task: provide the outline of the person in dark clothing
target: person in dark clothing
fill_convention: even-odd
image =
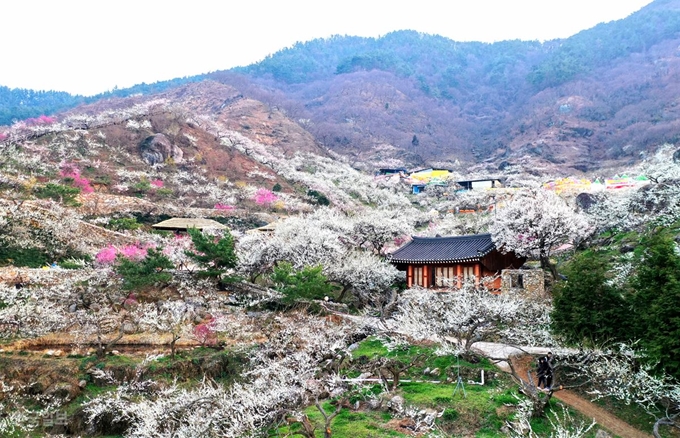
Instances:
[[[545,358],[546,366],[546,374],[545,372],[546,380],[546,384],[545,388],[550,391],[552,387],[553,375],[553,356],[551,352],[548,352]]]
[[[538,380],[537,387],[542,388],[546,390],[551,390],[553,378],[553,357],[551,352],[548,352],[547,355],[538,359],[537,370]]]
[[[547,378],[546,374],[548,370],[547,359],[544,357],[539,357],[537,367],[536,373],[537,372],[538,380],[537,387],[540,388],[542,384],[544,388],[547,387]]]

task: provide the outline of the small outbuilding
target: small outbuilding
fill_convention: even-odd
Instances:
[[[152,226],[154,228],[160,230],[172,231],[177,233],[182,232],[186,233],[189,228],[195,228],[199,230],[215,229],[220,230],[227,229],[226,226],[214,220],[199,218],[173,218],[166,220]]]
[[[457,184],[461,186],[463,190],[479,190],[499,188],[503,187],[502,181],[498,178],[488,178],[484,179],[468,180],[460,181],[456,181]]]
[[[489,234],[446,237],[412,237],[412,240],[389,255],[387,260],[398,269],[406,272],[407,284],[408,288],[416,286],[428,288],[461,288],[464,281],[474,281],[478,286],[483,277],[494,277],[493,283],[485,285],[491,289],[500,290],[501,284],[500,273],[506,269],[516,269],[523,265],[526,259],[511,252],[506,254],[501,253],[496,247]]]

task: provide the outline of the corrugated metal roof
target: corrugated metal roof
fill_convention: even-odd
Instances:
[[[226,226],[216,221],[210,219],[196,218],[172,218],[153,225],[154,228],[161,229],[185,230],[189,228],[195,228],[200,230],[207,229],[226,229]]]
[[[489,234],[474,235],[430,238],[424,237],[414,237],[411,241],[388,256],[388,260],[392,263],[454,263],[478,261],[496,248]]]

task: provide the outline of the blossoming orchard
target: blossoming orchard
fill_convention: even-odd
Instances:
[[[133,437],[358,436],[590,436],[596,428],[615,435],[666,436],[680,426],[680,168],[673,145],[660,146],[642,162],[623,169],[634,182],[617,189],[555,190],[554,178],[515,165],[490,180],[483,166],[451,169],[447,178],[416,193],[405,175],[368,171],[311,141],[293,149],[257,131],[271,128],[264,122],[237,131],[229,116],[190,105],[202,85],[193,84],[184,91],[122,99],[119,103],[19,121],[0,132],[0,436],[128,436]],[[612,422],[590,415],[593,399],[617,400],[631,409],[610,412]],[[549,382],[535,364],[550,351]],[[300,124],[286,122],[291,137],[303,142]],[[221,87],[214,102],[231,106]],[[481,188],[456,183],[494,181]]]

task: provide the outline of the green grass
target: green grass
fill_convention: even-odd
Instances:
[[[407,379],[434,380],[445,380],[447,376],[450,377],[456,375],[458,366],[478,370],[494,371],[495,367],[491,362],[484,358],[479,358],[479,363],[471,363],[463,359],[459,359],[454,356],[438,356],[434,354],[435,347],[412,345],[407,347],[399,348],[389,351],[379,339],[369,338],[358,345],[359,347],[352,351],[352,358],[361,361],[369,361],[381,357],[391,358],[407,363],[414,359],[420,355],[424,355],[424,359],[412,367],[402,378]],[[436,376],[428,375],[423,375],[423,371],[428,368],[431,370],[438,368],[440,373]],[[355,376],[350,374],[350,377],[356,377],[357,372]]]
[[[455,382],[445,382],[447,376],[454,376],[458,365],[475,370],[473,374],[479,369],[496,370],[487,359],[473,363],[451,356],[435,356],[434,351],[436,346],[413,345],[389,351],[379,339],[367,338],[352,353],[353,363],[342,372],[357,375],[363,365],[374,359],[385,357],[394,359],[407,363],[419,355],[425,355],[425,360],[403,375],[401,379],[424,381],[402,382],[394,393],[404,398],[405,405],[424,409],[434,409],[443,413],[436,423],[451,436],[504,437],[503,427],[514,413],[514,406],[519,401],[514,395],[518,391],[510,379],[502,377],[489,381],[483,386],[464,383],[465,395],[460,388],[454,395]],[[388,425],[391,419],[398,420],[384,406],[381,410],[373,411],[344,408],[331,424],[333,436],[357,438],[400,436],[405,436]],[[315,406],[310,406],[303,411],[317,426],[317,436],[321,437],[323,428],[322,417]],[[293,424],[278,429],[279,436],[300,430],[301,425]],[[382,385],[374,384],[363,391],[365,397],[369,391],[381,398]],[[426,368],[440,368],[439,376],[425,375],[421,372]],[[332,412],[335,407],[327,401],[322,404],[327,412]],[[351,405],[364,397],[356,396],[349,399]],[[271,430],[269,436],[276,436],[277,431]],[[439,380],[443,383],[432,383]]]
[[[402,380],[395,393],[403,397],[405,404],[422,409],[434,409],[443,413],[436,422],[447,436],[473,436],[482,438],[498,438],[507,436],[506,424],[514,418],[516,406],[521,397],[516,386],[510,378],[501,373],[486,359],[467,358],[478,363],[474,363],[451,356],[434,356],[435,346],[412,345],[389,351],[379,339],[369,338],[360,344],[352,353],[354,364],[360,363],[364,366],[371,360],[381,357],[396,359],[406,363],[422,353],[428,358],[402,376]],[[387,431],[384,426],[393,418],[385,408],[380,411],[355,411],[345,408],[332,424],[333,436],[363,437],[402,436],[393,430]],[[468,376],[474,376],[481,369],[492,371],[485,385],[473,385],[464,380],[465,393],[459,388],[454,395],[455,381],[446,383],[446,377],[455,376],[458,366],[469,369]],[[553,429],[547,418],[532,419],[532,425],[538,436],[548,436]],[[321,417],[315,407],[308,407],[304,412],[322,428]],[[424,368],[440,368],[439,376],[422,375]],[[572,411],[573,419],[589,424],[589,420]],[[553,398],[550,409],[560,411],[558,402]],[[344,372],[358,374],[359,370],[350,365]],[[279,431],[283,434],[301,426],[293,425]],[[380,385],[372,385],[371,390],[374,394],[382,389]],[[594,428],[586,437],[594,437],[598,428]],[[333,408],[327,401],[324,406],[329,413]],[[403,382],[408,379],[421,381]],[[351,398],[350,405],[357,400]],[[428,382],[438,380],[442,383]],[[322,436],[320,429],[317,436]]]
[[[386,423],[391,419],[390,415],[380,411],[352,411],[346,408],[344,408],[334,419],[331,425],[331,430],[334,437],[367,438],[390,437],[406,437],[410,435],[400,433],[385,427]],[[317,426],[315,433],[317,437],[323,437],[324,424],[324,420],[321,414],[315,406],[307,407],[304,412],[313,424]],[[300,424],[293,424],[269,432],[269,436],[284,436],[287,434],[301,430]],[[321,403],[323,408],[328,414],[334,412],[335,407],[328,402]]]

